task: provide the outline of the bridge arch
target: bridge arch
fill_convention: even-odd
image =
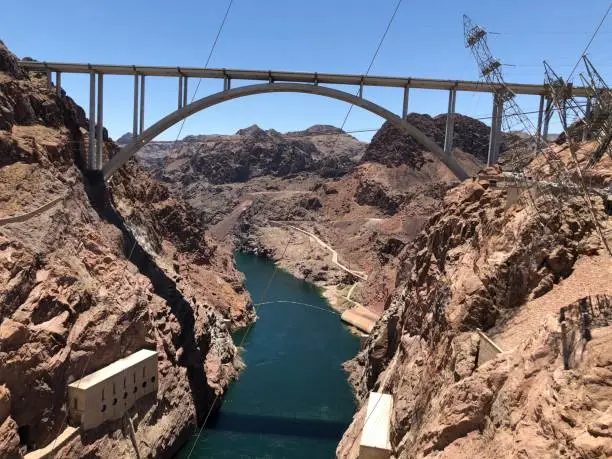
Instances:
[[[421,145],[436,155],[454,174],[460,180],[467,179],[468,175],[453,157],[444,153],[443,149],[421,131],[394,113],[368,100],[346,92],[323,86],[300,83],[267,83],[239,87],[219,92],[202,98],[173,112],[160,120],[145,130],[131,142],[123,148],[105,164],[102,170],[104,179],[108,179],[136,153],[142,147],[164,131],[187,117],[200,111],[223,102],[251,95],[275,92],[284,92],[305,93],[323,96],[353,104],[377,115],[392,123],[396,127],[412,137]]]

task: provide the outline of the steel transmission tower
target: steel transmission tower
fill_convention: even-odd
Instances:
[[[544,61],[545,83],[550,88],[550,97],[558,113],[564,132],[569,135],[568,130],[573,123],[581,120],[586,122],[587,114],[580,104],[575,99],[572,94],[572,84],[565,81],[558,75],[546,61]]]
[[[587,124],[588,132],[585,132],[585,140],[588,136],[593,138],[599,143],[589,163],[589,166],[593,165],[606,153],[612,157],[612,91],[608,86],[586,55],[584,54],[583,59],[587,73],[586,77],[583,73],[579,74],[582,81],[589,91],[590,114],[584,119]]]
[[[508,87],[504,80],[501,69],[502,63],[493,57],[486,40],[487,33],[485,29],[473,23],[467,15],[463,15],[465,46],[471,49],[472,53],[476,59],[481,75],[494,91],[494,103],[492,129],[497,131],[495,137],[497,141],[495,153],[499,154],[499,141],[502,125],[507,133],[517,132],[522,133],[512,144],[510,161],[507,161],[508,167],[519,174],[523,174],[523,170],[531,161],[537,153],[542,153],[551,172],[556,176],[558,183],[568,182],[568,171],[558,156],[548,145],[545,138],[541,135],[542,119],[538,120],[537,130],[529,118],[518,105],[515,99],[515,95]],[[546,116],[550,116],[550,107],[547,107]]]
[[[492,149],[495,160],[499,154],[499,147],[502,127],[505,132],[522,132],[523,136],[512,146],[516,153],[511,160],[513,169],[522,169],[533,156],[533,152],[537,147],[539,142],[535,135],[536,129],[531,121],[520,108],[515,100],[515,94],[507,86],[502,73],[502,63],[492,55],[487,42],[487,33],[485,29],[473,23],[467,15],[463,15],[465,46],[470,49],[477,62],[481,76],[494,90],[494,103],[492,127],[495,131],[495,144]]]
[[[555,178],[560,191],[576,188],[570,172],[559,156],[540,135],[541,117],[538,121],[538,130],[534,129],[533,123],[520,108],[515,100],[515,95],[508,87],[503,79],[501,62],[493,57],[488,46],[486,30],[472,22],[468,16],[463,15],[465,46],[471,50],[477,62],[481,75],[494,91],[494,102],[492,128],[492,139],[496,139],[493,150],[494,154],[499,154],[499,137],[502,124],[508,132],[519,131],[528,135],[518,144],[512,146],[513,154],[511,160],[515,175],[526,186],[540,183],[526,180],[523,169],[532,160],[534,151],[541,153]],[[612,254],[604,237],[596,215],[576,157],[574,146],[567,129],[567,116],[568,110],[584,120],[584,115],[579,106],[571,97],[571,85],[567,85],[545,62],[546,79],[550,88],[549,103],[554,103],[559,113],[570,148],[571,155],[576,165],[576,175],[579,182],[579,188],[586,202],[593,221],[601,239],[608,252]],[[601,110],[612,108],[612,98],[609,91],[602,90],[605,84],[593,67],[586,64],[595,94],[599,94]],[[557,192],[551,194],[551,188],[546,186],[547,194],[559,200],[562,195]],[[538,210],[533,199],[532,206]],[[547,106],[547,115],[551,107]],[[608,128],[608,139],[610,139],[610,132]],[[488,158],[491,159],[491,148]]]

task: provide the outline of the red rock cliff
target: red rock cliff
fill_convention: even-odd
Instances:
[[[216,394],[221,394],[241,365],[230,335],[230,327],[246,324],[253,319],[249,297],[227,249],[205,238],[197,217],[184,202],[170,198],[167,190],[132,163],[116,174],[108,188],[90,185],[78,167],[87,135],[85,113],[68,97],[47,88],[45,78],[25,75],[16,64],[16,58],[0,44],[0,268],[0,457],[17,457],[48,444],[67,426],[66,397],[69,383],[139,349],[156,349],[159,356],[159,393],[141,398],[129,414],[134,426],[136,445],[128,440],[127,419],[102,425],[73,439],[58,452],[64,457],[126,457],[136,448],[141,457],[169,457],[192,432],[196,422],[206,414]],[[108,156],[117,148],[109,141],[105,147]],[[6,217],[23,216],[15,222],[6,221]]]

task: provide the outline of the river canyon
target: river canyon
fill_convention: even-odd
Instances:
[[[452,156],[471,177],[460,182],[437,156],[388,122],[366,143],[335,127],[320,125],[285,133],[252,125],[231,135],[191,135],[175,142],[152,141],[106,182],[85,170],[84,150],[90,135],[86,113],[66,93],[49,87],[44,73],[25,72],[8,48],[0,45],[0,450],[0,458],[63,457],[232,457],[358,458],[370,393],[379,391],[392,397],[387,457],[604,457],[612,455],[612,312],[612,155],[598,155],[597,139],[577,135],[580,124],[547,146],[547,155],[521,149],[521,135],[503,132],[499,165],[485,167],[490,128],[479,120],[457,114]],[[143,349],[156,353],[158,391],[134,398],[126,412],[86,430],[68,404],[69,386]],[[406,120],[441,144],[447,117],[409,113]],[[367,315],[371,323],[365,334],[349,328],[340,318],[346,310]],[[113,158],[132,136],[113,141],[103,130],[103,159]],[[508,170],[517,161],[525,167],[520,178]],[[108,410],[103,391],[101,411]]]

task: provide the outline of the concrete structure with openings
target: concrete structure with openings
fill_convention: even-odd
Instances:
[[[79,424],[84,431],[98,426],[106,421],[121,419],[127,410],[131,408],[138,399],[149,393],[156,393],[158,385],[157,351],[142,349],[72,383],[68,387],[68,399],[70,418],[72,422]]]

